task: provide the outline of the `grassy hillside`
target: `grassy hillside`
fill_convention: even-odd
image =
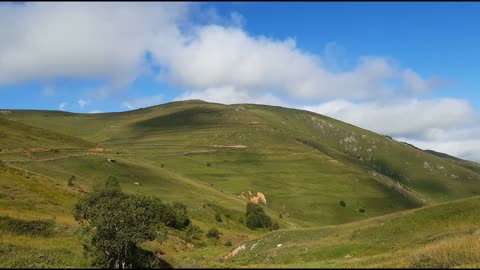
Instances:
[[[318,267],[322,268],[339,267],[422,267],[480,267],[479,246],[480,235],[478,218],[480,206],[480,199],[476,197],[471,199],[463,200],[385,216],[348,224],[311,229],[298,229],[273,232],[252,241],[245,243],[245,249],[241,251],[235,256],[225,261],[228,266],[271,267]]]
[[[324,266],[347,265],[350,261],[337,261],[337,246],[330,250],[321,245],[332,245],[332,231],[373,223],[372,218],[391,218],[390,214],[398,213],[399,217],[412,209],[427,205],[435,205],[480,194],[480,172],[478,164],[437,155],[325,116],[305,111],[271,106],[246,104],[226,105],[187,100],[122,113],[78,114],[50,111],[12,110],[0,117],[0,179],[0,218],[7,217],[20,220],[52,220],[54,228],[63,228],[66,233],[38,236],[26,235],[0,228],[6,236],[0,242],[3,249],[0,266],[28,266],[22,256],[8,256],[13,253],[26,254],[34,251],[42,255],[29,266],[84,266],[89,264],[81,255],[81,244],[75,234],[78,227],[71,216],[71,206],[95,185],[114,175],[126,192],[156,196],[167,202],[179,201],[187,205],[190,217],[206,231],[214,225],[223,233],[222,240],[216,242],[203,238],[192,247],[181,241],[183,232],[171,231],[172,237],[163,243],[146,243],[148,249],[162,249],[173,266],[198,266],[210,261],[209,266],[225,265],[217,259],[233,248],[225,245],[229,240],[234,246],[263,235],[266,231],[252,231],[245,227],[245,201],[240,194],[262,192],[267,199],[266,212],[281,226],[282,234],[270,234],[264,237],[293,234],[284,240],[298,240],[305,233],[305,241],[313,240],[300,255],[301,261],[293,259],[264,261],[273,250],[265,249],[264,257],[236,257],[231,263],[236,266],[281,264],[314,266],[321,260]],[[369,239],[360,239],[338,249],[376,257],[388,250],[380,248],[365,254],[358,250],[371,249]],[[67,180],[75,175],[75,186],[67,186]],[[224,220],[220,223],[214,218],[218,211]],[[392,234],[384,238],[398,241]],[[318,252],[310,252],[317,244],[318,238]],[[324,242],[322,234],[331,238]],[[463,204],[451,204],[460,209]],[[439,207],[439,213],[448,209]],[[392,248],[398,246],[389,240]],[[419,234],[418,239],[429,236]],[[335,227],[323,226],[345,224]],[[69,244],[60,244],[67,239]]]

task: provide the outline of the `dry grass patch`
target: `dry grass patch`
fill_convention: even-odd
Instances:
[[[411,267],[418,268],[443,268],[462,267],[468,265],[473,265],[480,266],[480,234],[475,234],[466,236],[453,238],[432,243],[414,253],[411,259]]]

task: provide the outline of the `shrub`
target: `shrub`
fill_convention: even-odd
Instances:
[[[219,229],[213,228],[212,228],[207,232],[206,237],[208,238],[212,238],[219,239],[221,234],[218,230]]]
[[[283,216],[280,212],[279,217],[281,219],[283,219]]]
[[[212,164],[208,162],[207,161],[206,166],[210,167],[211,165]]]
[[[345,201],[342,200],[339,202],[340,206],[345,207],[346,207],[346,205]]]
[[[365,209],[364,208],[360,208],[359,211],[361,213],[365,213]]]
[[[222,222],[223,221],[221,216],[220,212],[216,212],[215,215],[215,220],[218,222]]]
[[[271,228],[271,230],[278,230],[280,228],[278,223],[276,222],[274,222]]]
[[[248,202],[246,206],[246,214],[247,218],[250,214],[259,214],[264,213],[264,212],[263,208],[259,205],[251,202]]]
[[[109,177],[105,184],[96,186],[93,192],[80,199],[74,207],[74,217],[82,226],[85,232],[92,232],[88,244],[84,245],[86,253],[94,256],[94,265],[104,268],[136,268],[147,267],[152,261],[146,260],[145,251],[140,248],[141,243],[156,239],[160,224],[173,227],[177,224],[176,213],[173,208],[157,198],[126,194],[122,192],[118,180],[114,177]],[[149,258],[155,259],[154,255]]]
[[[233,245],[231,241],[230,240],[226,242],[225,245],[225,246],[229,246],[229,247]]]
[[[199,239],[199,235],[203,232],[202,231],[199,226],[195,225],[191,223],[192,224],[189,224],[185,232],[185,234],[187,241],[190,241],[194,239]]]
[[[73,175],[69,178],[68,182],[68,186],[73,186],[74,185],[74,181],[76,181],[76,177]]]
[[[246,206],[246,213],[247,217],[246,224],[250,229],[263,228],[270,228],[270,230],[272,225],[272,221],[270,217],[266,215],[263,209],[260,205],[252,203],[253,202],[248,202]]]

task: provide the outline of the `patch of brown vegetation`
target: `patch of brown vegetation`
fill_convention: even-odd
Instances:
[[[448,268],[470,266],[480,266],[480,235],[476,234],[466,236],[453,238],[432,243],[414,253],[411,259],[411,267],[420,268]]]
[[[0,115],[5,115],[13,113],[12,112],[8,110],[0,110]]]
[[[96,148],[91,148],[87,150],[90,152],[109,152],[113,150],[109,148],[102,148],[98,147]]]
[[[236,255],[241,251],[246,249],[246,244],[243,244],[239,246],[230,252],[223,256],[223,259],[228,259],[235,256]]]
[[[229,146],[223,145],[213,145],[210,147],[219,148],[226,148],[241,149],[246,149],[247,147],[248,146],[242,145],[233,145]]]

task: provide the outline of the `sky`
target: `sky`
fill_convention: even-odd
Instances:
[[[1,2],[0,7],[0,108],[60,110],[81,113],[116,112],[156,105],[177,100],[198,99],[226,104],[255,103],[275,105],[308,110],[333,117],[426,149],[431,149],[472,160],[480,161],[480,49],[480,2],[374,2],[366,3],[344,2],[294,2],[150,3],[76,2],[11,3]]]

